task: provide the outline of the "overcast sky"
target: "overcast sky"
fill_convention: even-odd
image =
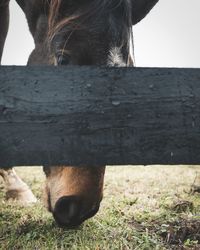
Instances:
[[[200,0],[161,0],[146,18],[134,27],[135,58],[136,62],[136,66],[161,67],[200,67],[200,32],[199,28],[200,24]],[[34,46],[33,42],[28,30],[24,15],[17,5],[14,0],[11,0],[11,15],[9,32],[3,56],[2,64],[7,65],[25,65],[27,61],[28,57]]]

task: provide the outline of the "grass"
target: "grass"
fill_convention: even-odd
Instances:
[[[22,178],[28,183],[39,200],[36,205],[29,207],[22,207],[14,201],[4,201],[3,186],[0,181],[0,249],[27,249],[75,249],[85,250],[90,249],[94,250],[109,249],[123,250],[134,249],[142,250],[177,249],[200,249],[200,194],[197,192],[191,192],[193,186],[197,187],[200,183],[198,176],[200,176],[200,167],[194,166],[133,166],[117,167],[107,167],[105,182],[104,198],[99,213],[76,230],[65,230],[57,227],[52,217],[42,205],[42,187],[45,179],[40,167],[30,168],[18,168],[17,171]]]

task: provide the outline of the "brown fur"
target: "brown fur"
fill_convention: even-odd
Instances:
[[[87,209],[91,206],[93,206],[101,201],[103,194],[103,181],[104,177],[105,167],[98,167],[94,168],[88,167],[51,167],[49,175],[47,175],[45,193],[46,193],[45,198],[45,203],[48,208],[53,211],[55,206],[56,201],[60,198],[64,196],[68,196],[73,195],[80,197],[84,202],[84,208]]]

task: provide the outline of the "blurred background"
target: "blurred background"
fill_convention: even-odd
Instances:
[[[200,36],[199,32],[200,18],[199,12],[200,10],[200,0],[160,0],[156,7],[151,12],[147,17],[133,28],[134,33],[135,55],[136,66],[159,67],[200,67]],[[34,46],[33,41],[29,33],[25,18],[21,10],[17,5],[15,1],[11,0],[11,12],[9,32],[3,56],[2,65],[25,65],[27,61],[28,57]]]

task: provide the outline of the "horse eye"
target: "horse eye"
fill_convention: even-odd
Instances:
[[[58,66],[61,65],[68,65],[70,62],[70,57],[67,55],[61,54],[57,54],[59,55],[56,55],[57,64]]]

